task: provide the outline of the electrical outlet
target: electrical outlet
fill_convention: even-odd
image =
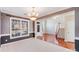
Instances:
[[[7,42],[9,40],[6,39],[5,41]]]

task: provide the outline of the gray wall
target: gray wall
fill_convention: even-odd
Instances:
[[[1,11],[0,13],[0,36],[1,34]],[[1,45],[1,35],[0,37],[0,47]]]
[[[26,39],[34,36],[33,31],[33,23],[30,19],[29,24],[30,22],[29,27],[29,36],[22,37],[10,39],[10,35],[2,35],[1,38],[1,42],[0,43],[3,44],[16,41]],[[10,17],[12,17],[8,15],[8,16],[4,14],[1,14],[1,34],[10,34]],[[16,17],[15,16],[15,18],[16,18]],[[6,40],[7,40],[7,41],[6,42]]]
[[[33,33],[33,21],[29,20],[29,33]]]
[[[4,15],[6,14],[1,14],[1,34],[10,34],[10,16]],[[33,25],[32,21],[29,21],[29,33],[33,33]]]
[[[0,36],[1,34],[1,11],[0,13]]]
[[[78,37],[76,38],[75,39],[75,50],[79,52],[79,7],[76,7],[75,10],[75,37]]]
[[[79,37],[79,7],[75,8],[75,36],[78,37]]]
[[[1,34],[9,34],[10,32],[10,27],[9,29],[10,25],[10,16],[6,16],[5,14],[1,14]]]

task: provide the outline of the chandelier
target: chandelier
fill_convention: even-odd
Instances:
[[[30,20],[35,21],[37,18],[38,14],[35,10],[35,7],[32,7],[32,9],[31,13],[28,14]]]

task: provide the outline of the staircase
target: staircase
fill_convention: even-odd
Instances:
[[[64,31],[64,28],[62,28],[60,27],[60,23],[58,23],[58,25],[56,29],[56,39],[60,38],[64,38],[64,33],[65,35]]]

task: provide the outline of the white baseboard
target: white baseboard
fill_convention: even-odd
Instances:
[[[11,34],[9,34],[1,34],[0,36],[7,36]]]

